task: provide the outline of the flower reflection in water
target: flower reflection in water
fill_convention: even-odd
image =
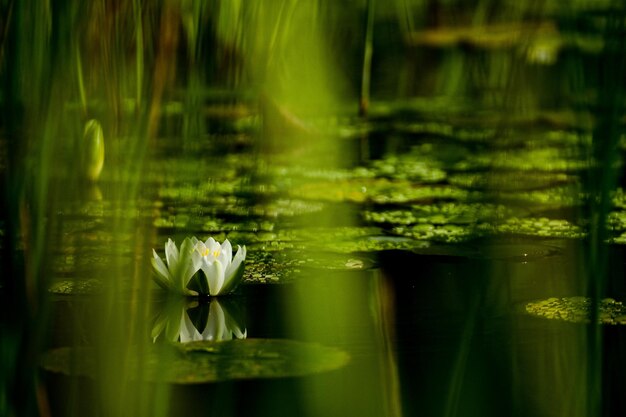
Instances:
[[[172,342],[211,341],[222,341],[236,339],[246,339],[247,333],[243,317],[235,300],[225,300],[219,301],[214,298],[208,301],[189,300],[183,297],[170,297],[157,307],[158,311],[153,324],[151,336],[154,342],[161,340]]]

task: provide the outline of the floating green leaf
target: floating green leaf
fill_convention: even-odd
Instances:
[[[211,382],[246,379],[294,377],[326,372],[340,368],[346,365],[349,359],[348,354],[338,349],[315,344],[286,340],[258,339],[244,339],[219,342],[195,342],[173,345],[156,345],[138,358],[130,358],[127,368],[130,375],[141,375],[146,381],[162,381],[177,384],[198,384]],[[88,347],[65,347],[52,350],[45,354],[42,361],[42,367],[48,371],[70,375],[97,378],[99,374],[99,367],[96,349]]]

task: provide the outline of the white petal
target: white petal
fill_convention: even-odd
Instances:
[[[209,237],[205,242],[205,246],[211,250],[215,247],[216,244],[219,245],[214,239],[215,238]]]
[[[213,240],[213,241],[210,246],[210,249],[212,253],[221,253],[222,247],[220,243],[216,241]]]
[[[153,278],[156,283],[160,287],[165,290],[171,290],[172,288],[172,284],[170,280],[163,277],[160,272],[158,272],[156,265],[156,260],[152,259],[152,263],[155,273],[153,274]]]
[[[216,258],[216,260],[220,262],[224,268],[225,272],[228,268],[231,263],[231,257],[228,253],[224,252],[223,247],[222,250],[221,250]]]
[[[156,341],[159,336],[163,331],[165,328],[168,321],[168,317],[167,314],[159,314],[153,325],[151,332],[151,335],[154,343]]]
[[[213,296],[218,295],[220,292],[224,283],[224,271],[223,267],[220,262],[216,260],[217,261],[211,262],[205,262],[202,267],[202,271],[203,271],[206,277],[209,288],[209,294]]]
[[[183,288],[186,288],[190,281],[192,277],[196,274],[199,269],[200,264],[199,263],[197,268],[196,265],[191,258],[188,263],[185,270],[182,274],[182,282]]]
[[[202,257],[199,251],[198,250],[194,250],[191,256],[191,262],[195,271],[199,270],[202,263]]]
[[[153,248],[153,255],[152,264],[156,272],[164,278],[164,279],[169,280],[170,278],[170,274],[167,267],[162,260],[157,254],[155,250]]]
[[[238,246],[238,250],[232,262],[228,267],[225,273],[225,286],[233,286],[237,283],[233,282],[231,284],[231,280],[236,279],[238,274],[242,273],[239,269],[246,256],[246,250],[245,246]]]
[[[180,251],[178,268],[175,272],[175,277],[177,284],[181,290],[185,290],[189,282],[195,273],[197,272],[200,265],[196,262],[194,262],[194,256],[195,250],[192,241],[188,238],[186,238],[181,245]]]
[[[244,328],[243,333],[238,326],[233,326],[235,327],[231,328],[234,334],[237,339],[246,339],[247,337],[247,330],[248,329]]]
[[[218,302],[215,300],[210,302],[209,309],[209,314],[206,327],[202,335],[204,340],[223,340],[223,335],[225,328],[225,321],[224,312]]]
[[[200,334],[190,319],[187,313],[185,311],[181,320],[180,331],[180,341],[183,343],[187,342],[192,341],[202,340]]]
[[[171,289],[173,284],[169,272],[167,268],[161,259],[155,253],[155,257],[151,261],[153,268],[154,272],[153,279],[162,289],[169,290]]]
[[[178,262],[178,257],[179,255],[178,250],[174,242],[169,238],[168,241],[165,245],[165,251],[167,264],[171,272],[176,269]]]
[[[229,265],[232,261],[232,247],[230,242],[229,242],[227,238],[221,246],[220,260],[221,259],[223,255],[225,262],[222,264],[226,266]]]
[[[166,340],[174,342],[175,341],[177,341],[180,333],[180,328],[181,320],[169,320],[166,326],[165,330],[165,334]]]
[[[228,315],[228,310],[225,310],[225,324],[226,328],[229,333],[229,339],[232,339],[232,334],[238,339],[245,339],[247,336],[247,330],[245,327],[242,332],[239,326],[239,324],[229,313]]]

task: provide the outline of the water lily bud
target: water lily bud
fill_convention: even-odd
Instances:
[[[81,158],[82,166],[82,170],[87,179],[91,181],[96,181],[99,177],[103,167],[105,151],[104,146],[103,131],[99,122],[94,119],[90,119],[85,125],[82,143],[82,153]]]

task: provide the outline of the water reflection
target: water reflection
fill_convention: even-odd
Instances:
[[[214,298],[208,301],[196,300],[191,300],[184,297],[175,297],[170,297],[156,305],[156,314],[153,324],[151,334],[153,342],[161,340],[172,342],[179,342],[183,343],[195,341],[222,341],[236,339],[245,339],[247,335],[244,319],[237,300],[232,299],[219,301]]]

